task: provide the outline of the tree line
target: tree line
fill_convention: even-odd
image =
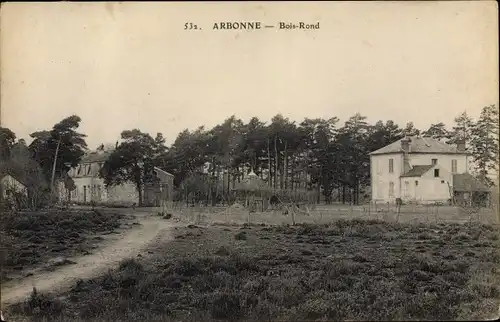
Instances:
[[[366,117],[358,113],[342,123],[338,118],[306,118],[300,122],[295,122],[278,113],[268,123],[254,116],[247,123],[233,115],[211,129],[201,126],[194,130],[186,129],[179,133],[172,145],[167,146],[161,132],[153,136],[138,129],[125,130],[121,134],[121,139],[105,163],[100,175],[107,186],[119,184],[126,181],[134,183],[139,193],[139,203],[142,203],[141,187],[152,180],[152,167],[158,167],[173,174],[178,199],[206,200],[213,203],[230,200],[230,187],[252,170],[277,191],[313,191],[318,199],[322,193],[327,203],[333,198],[339,201],[359,203],[370,182],[369,153],[407,136],[420,135],[442,140],[451,145],[460,139],[465,140],[467,149],[472,155],[475,175],[490,187],[493,183],[488,175],[498,170],[498,137],[499,115],[496,105],[484,106],[476,120],[465,112],[457,116],[451,128],[442,123],[431,124],[429,128],[421,131],[411,122],[402,127],[390,120],[368,124]],[[6,128],[0,128],[0,156],[3,164],[16,164],[14,151],[22,149],[28,159],[35,162],[50,188],[52,181],[62,179],[68,181],[67,186],[71,186],[70,180],[66,179],[68,170],[80,162],[87,149],[85,134],[77,132],[81,119],[77,116],[71,116],[58,123],[50,130],[32,133],[33,142],[27,147],[22,139],[16,141],[15,133]],[[219,179],[223,174],[226,179],[223,183]]]

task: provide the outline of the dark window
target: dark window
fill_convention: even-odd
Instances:
[[[436,165],[437,163],[437,159],[432,159],[432,165]]]
[[[434,177],[439,177],[439,169],[434,169]]]
[[[415,186],[418,186],[419,183],[417,179],[415,182]]]
[[[394,171],[394,161],[391,157],[391,159],[389,159],[389,173],[393,173]]]
[[[441,183],[445,183],[445,181],[443,180],[441,180]]]

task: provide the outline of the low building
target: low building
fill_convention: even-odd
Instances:
[[[407,202],[426,203],[436,203],[471,202],[475,198],[483,200],[489,190],[478,180],[468,173],[468,162],[469,154],[465,148],[465,143],[461,142],[455,145],[450,145],[432,138],[415,136],[404,138],[370,153],[372,198],[373,202],[395,202],[397,198]]]
[[[0,196],[5,200],[12,198],[16,194],[20,194],[26,196],[28,195],[27,187],[19,180],[9,174],[0,175]]]
[[[154,167],[153,174],[153,178],[152,182],[146,183],[144,187],[144,196],[143,201],[145,205],[156,206],[156,207],[163,206],[173,201],[174,193],[174,178],[173,174],[167,172],[157,167]]]
[[[109,157],[113,151],[101,148],[85,155],[78,166],[69,170],[68,175],[73,179],[74,185],[74,189],[70,191],[64,187],[64,183],[60,183],[60,199],[69,202],[87,204],[93,203],[100,204],[118,204],[129,205],[138,204],[139,198],[138,192],[135,184],[131,182],[123,183],[123,184],[106,187],[103,180],[99,174],[105,162]],[[153,182],[143,185],[143,204],[146,206],[153,206],[159,204],[161,200],[172,201],[173,195],[173,175],[158,168],[155,168]]]

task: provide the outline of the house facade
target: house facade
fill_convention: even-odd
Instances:
[[[60,183],[59,194],[60,199],[73,203],[121,204],[126,205],[138,204],[139,195],[135,184],[128,182],[114,186],[106,187],[102,178],[100,178],[99,174],[105,162],[111,154],[113,150],[105,150],[102,148],[85,155],[78,166],[70,170],[68,174],[73,180],[75,186],[73,190],[69,190],[64,187],[64,183]],[[155,168],[155,178],[158,178],[155,183],[146,184],[143,188],[143,204],[152,206],[159,205],[161,200],[166,200],[170,201],[173,196],[173,175],[158,168]]]
[[[480,191],[485,191],[485,186],[475,180],[468,172],[468,161],[469,155],[465,148],[465,143],[461,142],[456,145],[450,145],[435,139],[424,137],[415,136],[404,138],[370,153],[372,201],[377,202],[395,202],[397,198],[401,198],[403,202],[432,203],[438,202],[445,203],[454,202],[457,196],[464,196],[464,189],[460,187],[465,180],[475,183],[468,186],[471,194]]]

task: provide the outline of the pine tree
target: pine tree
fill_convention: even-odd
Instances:
[[[471,130],[472,137],[471,144],[473,159],[476,165],[478,172],[478,176],[482,181],[490,186],[493,184],[492,180],[487,176],[498,171],[499,159],[499,134],[498,130],[499,124],[499,113],[497,107],[494,105],[484,107],[477,122]]]
[[[446,125],[442,122],[435,124],[431,124],[431,125],[428,130],[427,130],[422,133],[424,137],[430,137],[434,139],[440,140],[449,137],[449,132],[446,128]]]
[[[405,136],[415,136],[420,135],[420,130],[416,129],[414,126],[413,122],[409,122],[405,125],[407,126],[402,130],[402,135]]]
[[[456,144],[458,140],[465,140],[466,147],[469,148],[471,143],[472,137],[472,131],[475,125],[474,120],[468,115],[466,111],[462,113],[454,119],[455,124],[452,129],[450,133],[449,140],[446,142],[449,144]]]

